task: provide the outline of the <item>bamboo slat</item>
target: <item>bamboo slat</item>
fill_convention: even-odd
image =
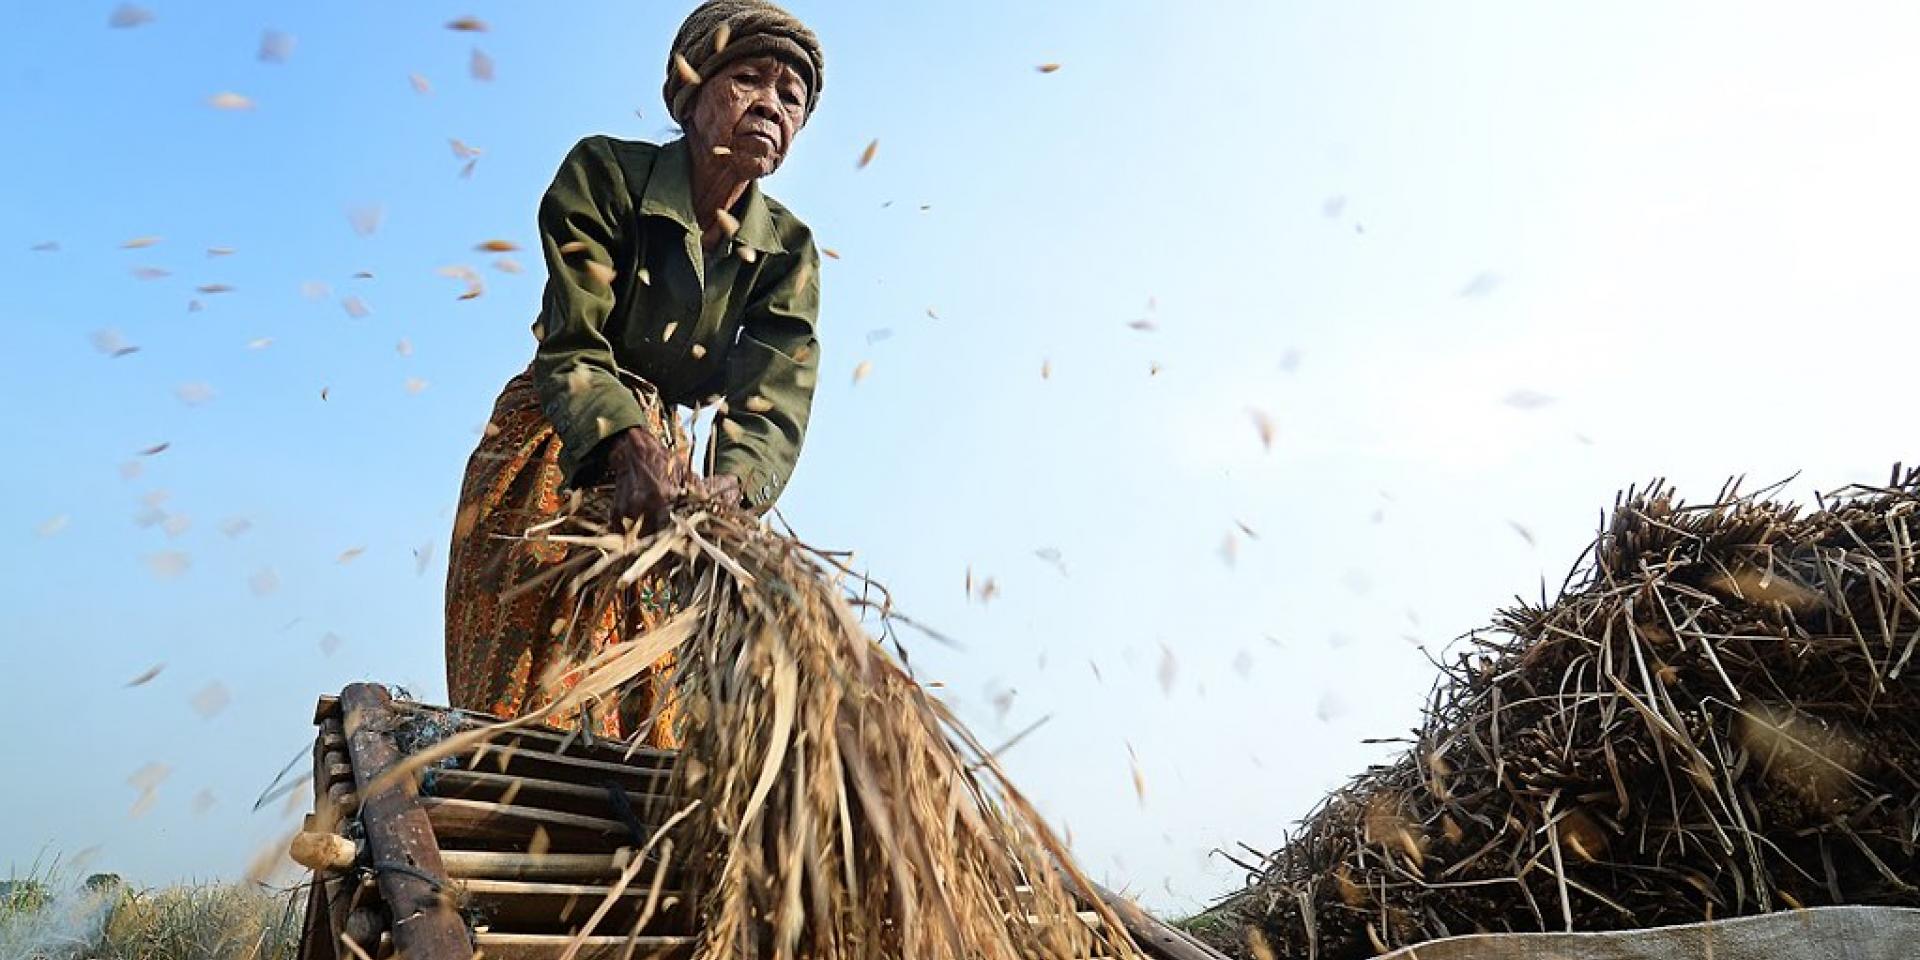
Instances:
[[[581,853],[550,853],[538,855],[514,852],[447,850],[441,855],[449,876],[456,879],[590,882],[618,876],[627,860],[623,854]]]
[[[475,841],[524,847],[533,841],[537,831],[544,831],[551,850],[587,846],[597,849],[632,841],[631,833],[626,824],[608,819],[529,807],[436,797],[427,797],[419,801],[442,842]]]
[[[664,789],[671,774],[670,768],[642,768],[616,762],[521,748],[514,745],[485,744],[461,756],[458,760],[465,769],[579,783],[595,783],[611,780],[630,790],[649,793]]]
[[[643,747],[629,749],[624,743],[602,740],[588,740],[577,733],[561,731],[546,727],[530,726],[499,732],[497,742],[522,744],[527,749],[585,755],[637,767],[671,767],[678,757],[674,751]],[[461,731],[492,726],[500,722],[496,717],[465,710],[406,703],[397,705],[397,709],[429,717],[438,722],[452,721],[454,727]]]
[[[452,888],[478,924],[521,932],[570,932],[582,926],[601,905],[612,889],[608,885],[481,880],[457,881]],[[597,934],[627,933],[640,914],[650,891],[646,886],[634,885],[624,890],[596,929]],[[662,890],[646,934],[687,933],[685,899],[679,891]]]
[[[1075,915],[1078,920],[1090,928],[1098,930],[1103,926],[1104,922],[1098,913],[1093,911],[1077,911]],[[1048,921],[1046,917],[1030,914],[1025,917],[1028,923],[1038,926]]]
[[[574,938],[564,934],[483,933],[476,935],[476,945],[489,960],[558,960]],[[683,936],[638,936],[633,956],[638,960],[685,956],[691,953],[694,938]],[[575,956],[576,960],[616,960],[626,954],[628,936],[589,936]]]
[[[437,797],[510,804],[601,817],[617,817],[607,787],[531,777],[519,777],[480,770],[449,769],[435,772],[430,782],[430,793]],[[643,823],[664,820],[667,800],[663,796],[626,790],[625,794],[632,810]]]

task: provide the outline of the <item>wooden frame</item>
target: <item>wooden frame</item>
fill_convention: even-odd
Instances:
[[[295,859],[314,870],[299,952],[300,960],[353,960],[401,956],[413,960],[558,960],[604,900],[633,853],[674,808],[666,794],[675,755],[648,749],[629,757],[623,747],[544,728],[516,730],[501,742],[444,761],[425,773],[369,796],[366,789],[405,756],[404,743],[421,744],[486,722],[463,711],[397,701],[380,685],[352,684],[337,697],[322,697],[315,709],[314,809],[294,847]],[[646,888],[628,889],[611,904],[575,958],[678,958],[690,954],[698,936],[682,877],[669,870],[656,910],[645,913]],[[1132,902],[1103,889],[1095,891],[1151,960],[1228,960],[1222,955],[1152,918]]]

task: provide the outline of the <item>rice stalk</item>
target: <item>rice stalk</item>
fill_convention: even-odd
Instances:
[[[608,529],[604,490],[575,497],[564,517],[527,534],[574,550],[543,587],[570,598],[576,619],[615,610],[619,642],[547,679],[552,703],[520,719],[460,732],[415,752],[368,790],[369,794],[518,727],[616,706],[662,656],[673,653],[682,742],[667,801],[684,808],[670,843],[699,920],[696,958],[1002,960],[1140,956],[1119,922],[1032,805],[1014,788],[993,755],[881,645],[901,623],[882,587],[858,579],[835,559],[731,506],[689,494],[646,536]],[[618,617],[638,607],[638,584],[669,582],[678,610],[652,631]],[[646,857],[635,857],[620,886],[632,880]],[[1100,921],[1089,925],[1077,913],[1093,910]]]
[[[1666,925],[1788,908],[1841,904],[1920,905],[1920,687],[1904,672],[1920,634],[1920,557],[1910,530],[1920,509],[1920,472],[1896,470],[1887,486],[1846,488],[1807,510],[1727,485],[1713,503],[1685,505],[1664,482],[1625,492],[1557,598],[1508,608],[1446,663],[1406,754],[1369,770],[1324,800],[1276,850],[1245,863],[1249,883],[1195,921],[1196,933],[1234,956],[1356,958],[1438,937],[1484,931],[1603,930]]]

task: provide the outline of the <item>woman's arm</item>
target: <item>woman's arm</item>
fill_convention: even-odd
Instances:
[[[544,411],[562,440],[561,465],[570,484],[595,480],[605,455],[602,440],[647,422],[641,406],[629,387],[622,383],[605,326],[614,305],[615,264],[628,263],[626,231],[635,216],[625,176],[605,137],[581,139],[564,161],[539,206],[538,225],[548,276],[535,335],[540,339],[532,367]]]
[[[817,335],[819,299],[819,258],[811,237],[802,235],[778,272],[762,277],[747,308],[739,339],[728,358],[725,376],[727,412],[714,435],[713,474],[728,474],[740,480],[742,498],[756,510],[768,509],[789,482],[805,437],[820,363],[820,347]]]

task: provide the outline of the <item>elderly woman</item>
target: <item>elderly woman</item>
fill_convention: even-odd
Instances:
[[[619,639],[619,624],[656,626],[672,598],[643,590],[632,610],[579,611],[548,585],[514,590],[565,556],[559,545],[514,539],[563,508],[564,490],[612,483],[614,522],[644,525],[690,482],[756,511],[769,508],[789,480],[805,436],[819,360],[817,252],[806,224],[758,189],[755,181],[777,170],[814,107],[822,89],[823,58],[815,34],[788,13],[765,0],[709,0],[690,14],[674,40],[663,96],[685,136],[663,145],[589,136],[571,150],[539,206],[538,223],[548,274],[531,366],[506,384],[465,474],[452,542],[446,603],[446,663],[452,704],[510,719],[552,702],[551,677]],[[583,718],[596,733],[672,747],[675,726],[662,663],[625,703]],[[676,413],[713,398],[724,399],[701,477],[692,476],[690,446]]]

